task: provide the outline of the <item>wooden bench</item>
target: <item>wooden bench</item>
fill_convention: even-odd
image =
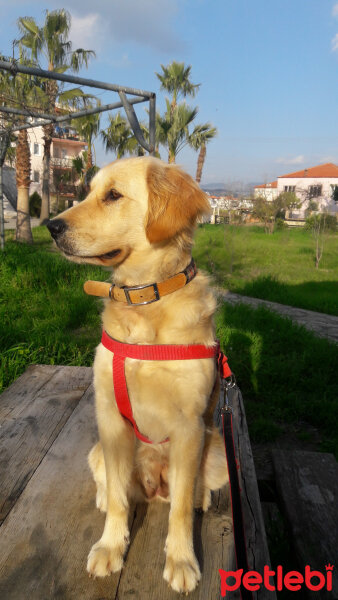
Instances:
[[[167,531],[169,505],[157,503],[135,506],[131,511],[130,521],[131,543],[123,571],[104,579],[90,580],[85,569],[87,555],[91,546],[101,536],[105,517],[95,507],[95,489],[86,460],[90,448],[97,439],[91,368],[78,367],[35,365],[30,367],[0,398],[0,485],[0,598],[4,600],[108,600],[121,598],[174,600],[177,596],[162,579],[165,555],[163,550]],[[218,569],[235,570],[231,510],[226,489],[213,495],[212,509],[205,515],[196,514],[194,531],[196,553],[202,569],[202,580],[198,587],[190,596],[191,600],[220,599],[220,580]],[[233,398],[236,449],[241,465],[240,473],[249,561],[251,568],[263,573],[263,567],[270,564],[251,450],[242,400],[240,396],[237,400]],[[274,594],[262,588],[257,594],[257,598],[275,598]],[[239,598],[238,592],[227,593],[227,598]]]
[[[282,509],[289,526],[296,555],[300,569],[303,573],[305,565],[309,565],[312,570],[318,570],[326,575],[325,565],[331,564],[335,566],[332,575],[333,587],[332,592],[320,591],[309,591],[309,598],[328,598],[332,600],[338,599],[338,464],[332,454],[304,451],[285,451],[277,449],[272,451],[272,455],[277,489]]]

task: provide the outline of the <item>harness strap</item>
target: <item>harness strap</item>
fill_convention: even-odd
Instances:
[[[134,429],[135,434],[141,441],[149,443],[154,443],[139,431],[134,418],[128,392],[125,374],[125,359],[130,358],[142,360],[160,360],[164,361],[171,360],[187,360],[207,358],[214,358],[219,356],[219,342],[210,347],[198,344],[186,345],[143,345],[123,343],[116,340],[103,331],[101,341],[102,345],[113,353],[113,380],[116,403],[121,414],[130,422]],[[162,443],[169,440],[165,439]]]

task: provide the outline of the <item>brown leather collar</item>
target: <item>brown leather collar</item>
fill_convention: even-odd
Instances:
[[[144,285],[127,287],[128,286],[119,287],[114,284],[94,281],[86,281],[84,285],[84,290],[86,294],[101,297],[108,297],[112,300],[118,301],[130,305],[143,305],[152,303],[158,301],[161,297],[169,294],[183,287],[193,279],[197,273],[197,269],[193,258],[189,265],[181,272],[162,282]]]

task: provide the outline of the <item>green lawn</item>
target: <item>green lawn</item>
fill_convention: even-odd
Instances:
[[[231,306],[224,303],[217,315],[217,331],[244,396],[251,438],[263,442],[272,440],[291,428],[305,439],[308,434],[307,423],[318,429],[317,448],[338,453],[338,429],[337,425],[338,401],[337,371],[338,363],[338,347],[265,309],[254,310],[244,305]],[[100,339],[100,317],[101,301],[85,295],[81,288],[86,279],[107,279],[109,274],[100,268],[70,263],[53,250],[45,228],[35,228],[33,232],[35,243],[31,246],[8,241],[0,263],[0,288],[2,293],[0,308],[0,337],[2,341],[0,376],[0,389],[4,389],[32,363],[80,365],[91,365],[95,347]],[[200,266],[203,262],[203,256],[198,257],[203,236],[223,235],[222,229],[207,227],[199,230],[199,238],[195,253]],[[252,249],[254,235],[264,235],[250,231],[247,235]],[[273,246],[274,242],[267,236],[262,242]],[[241,232],[234,231],[233,235],[243,242]],[[213,253],[208,252],[208,260],[213,260]],[[298,240],[299,232],[291,232]],[[237,242],[238,256],[240,246]]]
[[[57,252],[52,249],[49,233],[45,227],[33,228],[34,245],[18,244],[12,241],[6,241],[5,251],[0,264],[0,287],[1,291],[0,316],[0,338],[2,342],[2,357],[0,369],[0,390],[6,387],[32,363],[80,365],[91,365],[93,358],[94,349],[100,338],[99,301],[94,300],[83,293],[82,286],[86,279],[107,279],[108,274],[102,269],[84,265],[76,265],[67,261]],[[7,237],[11,238],[11,233],[7,232]]]
[[[254,226],[240,227],[224,225],[205,225],[198,228],[194,253],[197,264],[211,273],[217,284],[234,292],[298,307],[338,315],[338,234],[325,234],[323,255],[319,269],[315,269],[315,243],[312,233],[303,229],[278,231],[271,235],[265,233],[262,227]]]

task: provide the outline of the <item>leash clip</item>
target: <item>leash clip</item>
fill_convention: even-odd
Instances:
[[[229,377],[225,378],[221,378],[221,388],[223,396],[223,405],[221,409],[221,413],[223,414],[228,413],[232,414],[232,407],[229,403],[229,400],[228,391],[236,386],[236,380],[234,374],[231,374]]]

